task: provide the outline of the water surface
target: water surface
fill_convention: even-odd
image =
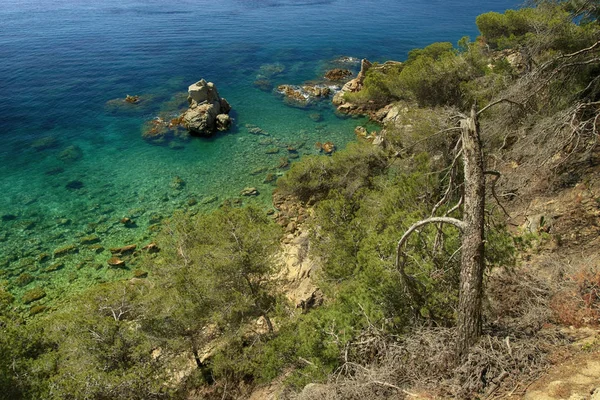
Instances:
[[[319,153],[313,143],[331,141],[341,148],[354,139],[353,128],[365,120],[338,118],[327,101],[308,109],[291,108],[272,92],[261,90],[252,83],[276,64],[279,73],[268,76],[274,85],[320,79],[336,58],[348,56],[376,61],[403,60],[410,49],[439,41],[457,42],[464,35],[476,36],[475,15],[491,10],[500,11],[517,6],[517,1],[357,0],[353,1],[283,0],[164,1],[106,0],[97,3],[68,0],[3,0],[0,15],[0,274],[7,288],[18,297],[33,287],[43,286],[48,295],[41,303],[59,298],[67,292],[104,280],[131,276],[133,267],[111,270],[105,262],[112,256],[107,249],[134,243],[140,246],[149,243],[160,221],[178,209],[203,211],[228,200],[239,201],[241,189],[250,186],[258,188],[260,196],[240,201],[269,204],[273,184],[265,181],[268,174],[282,174],[281,164],[295,160],[286,147],[295,147],[299,156]],[[187,86],[201,78],[214,82],[234,108],[235,128],[210,139],[194,139],[156,145],[141,139],[143,126],[158,116],[175,116],[184,101]],[[127,106],[121,101],[128,94],[143,96],[141,105]],[[73,244],[73,252],[55,258],[54,251]],[[270,135],[250,135],[247,124],[259,127]],[[126,217],[134,224],[120,223]]]

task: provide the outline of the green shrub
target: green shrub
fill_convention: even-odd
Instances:
[[[451,42],[437,42],[420,49],[414,49],[408,52],[408,57],[406,63],[408,65],[416,60],[420,57],[427,57],[432,59],[436,61],[441,59],[442,56],[447,53],[454,53],[455,51]]]
[[[317,200],[325,198],[332,190],[339,190],[347,197],[352,197],[359,189],[370,186],[373,177],[383,173],[387,166],[387,158],[380,148],[364,143],[352,143],[344,151],[338,152],[331,156],[312,156],[304,157],[299,163],[294,163],[286,175],[278,180],[278,190],[285,194],[292,194],[296,196],[302,201]]]
[[[378,108],[383,106],[396,99],[402,98],[401,88],[398,85],[398,78],[403,68],[402,64],[395,63],[391,65],[382,65],[374,64],[367,72],[364,84],[363,89],[355,93],[349,92],[344,95],[345,100],[352,103],[373,108]]]
[[[368,72],[362,90],[356,93],[346,93],[346,100],[361,105],[369,105],[376,108],[397,100],[415,100],[422,106],[432,106],[447,105],[462,106],[466,98],[460,85],[484,74],[487,63],[480,51],[463,39],[461,44],[465,51],[459,52],[448,42],[435,43],[422,49],[415,49],[409,52],[408,60],[402,65],[396,64],[383,68],[385,66],[374,66]]]
[[[566,7],[559,3],[545,2],[536,8],[524,8],[517,10],[508,10],[503,14],[492,12],[483,14],[477,17],[476,23],[487,44],[493,49],[515,48],[524,45],[531,57],[549,50],[557,50],[565,52],[574,51],[595,42],[599,27],[594,23],[586,23],[586,20],[580,20],[578,25]]]

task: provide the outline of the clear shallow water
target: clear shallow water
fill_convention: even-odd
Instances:
[[[273,84],[296,84],[319,78],[338,56],[366,57],[373,61],[403,60],[410,49],[439,41],[456,41],[465,35],[476,36],[475,15],[492,10],[501,11],[518,5],[517,1],[436,1],[412,0],[300,1],[284,0],[164,1],[106,0],[98,3],[69,0],[3,0],[0,13],[0,217],[0,278],[16,296],[36,286],[44,286],[48,295],[42,302],[58,298],[64,293],[103,280],[132,275],[130,269],[110,269],[105,264],[111,253],[80,243],[83,236],[96,235],[105,249],[135,243],[141,246],[151,241],[153,225],[177,209],[208,209],[237,196],[244,187],[256,186],[262,194],[251,201],[268,204],[273,186],[263,182],[267,173],[282,173],[278,166],[289,145],[299,148],[299,155],[318,153],[313,143],[331,140],[340,148],[353,139],[353,128],[364,120],[337,118],[328,102],[307,110],[288,107],[277,96],[252,86],[263,64],[280,63],[286,70],[272,78]],[[175,113],[188,86],[202,77],[214,83],[233,106],[236,125],[232,131],[207,140],[193,139],[179,144],[178,149],[150,144],[141,138],[143,125],[161,113]],[[142,95],[143,103],[129,107],[110,106],[110,100],[123,98],[127,94]],[[55,249],[75,243],[79,252],[52,259]],[[248,134],[245,124],[255,125],[270,133],[269,137]],[[36,279],[26,284],[18,279],[26,272]],[[125,216],[136,222],[129,228],[119,222]],[[71,146],[77,147],[73,158],[62,153]],[[64,265],[56,271],[46,271],[55,261]],[[186,183],[182,188],[173,188],[177,176]],[[81,181],[80,188],[65,187],[72,181]],[[271,147],[279,147],[277,155],[264,153]],[[323,120],[316,122],[309,115],[318,112]],[[39,255],[50,254],[46,261]]]

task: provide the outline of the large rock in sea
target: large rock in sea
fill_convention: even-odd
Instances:
[[[189,108],[182,115],[183,124],[188,130],[192,134],[200,136],[210,136],[218,130],[227,130],[231,124],[231,120],[228,114],[232,108],[225,99],[220,97],[216,87],[212,82],[207,82],[203,79],[188,87],[188,98]]]

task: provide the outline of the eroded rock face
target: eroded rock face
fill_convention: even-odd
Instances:
[[[228,129],[231,124],[231,120],[228,114],[231,108],[228,102],[220,97],[216,87],[212,82],[207,82],[203,79],[188,87],[188,95],[189,109],[184,112],[182,116],[183,123],[190,133],[201,136],[209,136],[218,130],[222,131]]]
[[[335,95],[332,102],[336,105],[341,105],[345,103],[343,97],[346,92],[357,92],[361,90],[363,86],[367,71],[372,67],[372,63],[366,59],[362,59],[361,62],[361,69],[356,78],[352,79],[343,86],[342,90]]]

